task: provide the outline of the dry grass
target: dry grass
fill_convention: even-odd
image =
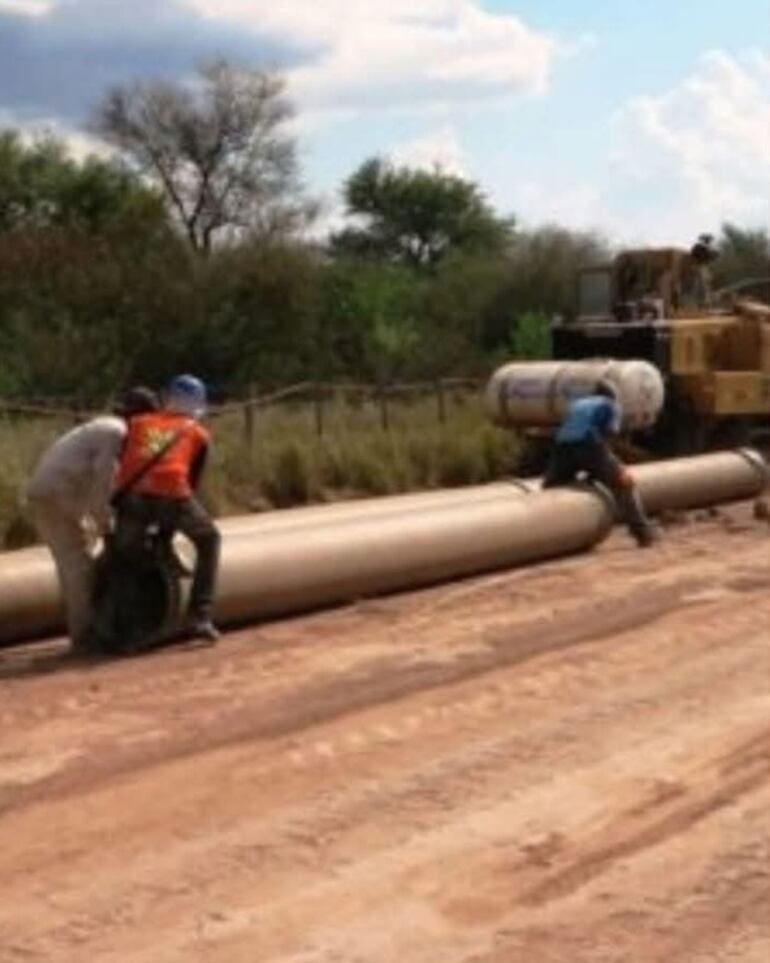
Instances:
[[[324,405],[324,433],[318,436],[313,405],[303,403],[275,406],[258,412],[250,445],[243,417],[239,412],[218,417],[213,424],[215,447],[205,483],[204,498],[213,512],[220,515],[363,496],[480,483],[511,472],[515,455],[515,439],[488,423],[476,394],[458,394],[447,399],[445,423],[439,423],[434,397],[395,401],[388,406],[389,428],[383,430],[379,405],[370,401],[354,404],[339,398]],[[0,450],[5,468],[0,477],[0,539],[7,548],[28,543],[34,537],[19,507],[24,484],[43,448],[69,425],[64,421],[48,418],[39,420],[0,418]]]
[[[0,414],[0,458],[3,466],[0,472],[0,547],[15,547],[29,543],[35,534],[23,515],[22,497],[24,486],[39,456],[56,436],[72,427],[72,421],[61,418],[46,417],[38,419],[16,418]]]

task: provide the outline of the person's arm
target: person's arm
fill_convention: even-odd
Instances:
[[[608,431],[610,435],[618,435],[621,431],[623,416],[622,409],[618,401],[610,400],[611,410],[608,425]]]
[[[606,439],[612,436],[620,433],[622,422],[622,410],[617,402],[609,398],[605,398],[602,404],[595,408],[592,418],[594,429],[600,437]]]
[[[116,425],[102,428],[95,440],[95,451],[92,463],[92,482],[87,502],[88,511],[95,521],[101,534],[108,530],[112,516],[110,502],[115,475],[126,436],[126,428],[121,429]]]
[[[210,444],[206,441],[200,448],[190,466],[189,475],[189,482],[191,489],[195,492],[198,488],[209,457]]]

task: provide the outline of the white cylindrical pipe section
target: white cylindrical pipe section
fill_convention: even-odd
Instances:
[[[381,512],[357,503],[319,508],[291,510],[260,519],[248,518],[240,530],[236,519],[223,529],[223,558],[216,613],[224,624],[307,609],[367,595],[414,587],[490,569],[559,555],[589,547],[602,536],[610,511],[606,502],[594,493],[573,489],[551,490],[520,497],[531,485],[498,484],[387,499]],[[755,497],[767,487],[768,466],[757,452],[742,449],[638,466],[631,469],[648,512],[692,508]],[[41,547],[0,554],[0,644],[41,637],[60,631],[63,621],[57,580],[49,553]]]
[[[464,504],[470,502],[493,500],[502,497],[513,497],[527,492],[532,486],[521,480],[512,478],[503,481],[480,485],[358,499],[344,502],[307,506],[222,518],[217,523],[223,535],[262,533],[317,525],[366,519],[401,512]]]
[[[659,370],[647,362],[639,360],[620,361],[596,359],[580,361],[513,362],[503,366],[493,373],[485,389],[485,405],[492,419],[500,425],[511,427],[552,427],[558,425],[566,414],[570,401],[594,392],[598,381],[605,380],[615,386],[623,412],[625,429],[634,430],[650,427],[657,420],[665,401],[665,387]]]
[[[46,548],[30,548],[0,553],[0,644],[52,635],[63,628],[64,617],[59,586],[51,555]]]
[[[586,549],[605,537],[612,524],[612,504],[594,490],[563,489],[534,493],[525,498],[495,498],[432,509],[268,534],[261,538],[230,538],[224,543],[219,591],[215,608],[216,617],[225,623],[283,614],[422,585]]]
[[[218,519],[217,523],[223,535],[223,555],[227,553],[229,543],[252,538],[261,546],[269,536],[295,532],[308,533],[316,528],[356,523],[360,525],[376,518],[399,518],[439,507],[461,512],[466,504],[480,505],[499,500],[506,501],[518,498],[528,493],[532,486],[515,479],[495,483],[454,489],[373,498]],[[63,610],[58,582],[50,554],[46,548],[29,548],[0,554],[0,644],[49,635],[61,630],[63,623]],[[192,561],[190,545],[180,537],[177,544],[188,562]]]
[[[755,497],[763,492],[769,482],[769,466],[761,455],[753,449],[743,449],[736,451],[724,451],[633,466],[630,470],[645,509],[652,514],[662,511],[692,509]]]

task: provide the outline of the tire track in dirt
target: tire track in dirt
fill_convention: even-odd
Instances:
[[[416,693],[447,688],[566,649],[588,643],[593,644],[656,621],[694,597],[698,599],[699,582],[691,581],[650,591],[643,599],[630,601],[624,597],[573,606],[568,615],[556,622],[547,620],[480,633],[483,646],[464,653],[449,661],[435,662],[428,658],[413,663],[396,656],[373,660],[360,668],[291,692],[266,698],[258,712],[216,713],[214,734],[205,731],[206,718],[196,718],[188,732],[145,732],[154,741],[129,741],[105,758],[95,754],[85,761],[69,751],[69,765],[47,777],[21,787],[11,785],[3,790],[0,766],[0,818],[15,805],[23,805],[51,794],[68,794],[85,786],[143,767],[198,753],[203,745],[209,750],[241,742],[263,741],[290,736],[368,708],[398,701]],[[745,636],[770,624],[770,614],[764,609],[753,609],[714,617],[699,633],[699,642],[721,644],[731,634]],[[554,671],[564,673],[563,666]]]
[[[198,753],[203,740],[210,749],[241,741],[268,740],[291,735],[364,709],[397,701],[415,693],[454,685],[570,647],[596,642],[654,621],[678,606],[687,591],[694,591],[701,583],[693,581],[671,587],[662,587],[637,600],[623,596],[581,607],[559,622],[542,621],[487,636],[484,647],[462,654],[452,661],[406,663],[398,656],[371,661],[361,668],[268,701],[258,719],[235,720],[217,719],[217,732],[202,738],[200,722],[186,739],[176,738],[172,746],[163,743],[115,752],[107,765],[100,759],[90,780],[124,774],[138,766],[157,765],[168,759]],[[22,805],[53,792],[67,793],[75,780],[79,786],[89,779],[85,765],[74,765],[14,794],[0,792],[0,818],[15,805]],[[41,718],[45,718],[46,708],[41,706]]]
[[[389,925],[405,935],[390,948],[394,959],[467,959],[463,947],[467,941],[481,940],[484,930],[508,926],[526,911],[526,889],[516,898],[516,868],[504,854],[510,847],[528,855],[520,870],[524,879],[546,869],[558,848],[558,838],[524,843],[516,836],[522,825],[515,815],[526,807],[526,797],[498,802],[491,811],[475,810],[474,816],[445,827],[429,827],[397,851],[387,849],[363,854],[359,860],[341,868],[330,868],[327,878],[302,887],[301,893],[279,894],[264,907],[250,910],[235,910],[215,929],[208,959],[215,961],[248,959],[237,952],[250,939],[261,947],[265,939],[270,950],[263,959],[295,959],[300,946],[280,935],[280,925],[272,926],[290,907],[300,905],[302,917],[317,935],[307,950],[309,960],[370,960],[360,945],[356,954],[354,938],[361,935],[356,921],[361,918],[385,923],[390,912]],[[441,908],[446,885],[455,886],[463,895],[443,905],[451,924],[449,935],[436,930],[435,917],[424,917],[412,904],[401,906],[407,894],[422,895]],[[420,919],[422,953],[413,956],[407,952],[409,923],[413,926]],[[490,854],[493,858],[486,880],[478,865]],[[497,896],[490,902],[483,897],[490,878]],[[474,952],[467,960],[478,958]],[[462,849],[476,843],[471,850]]]
[[[383,837],[391,845],[405,845],[404,828],[398,829],[404,817],[407,835],[415,833],[415,818],[422,812],[417,820],[418,834],[436,823],[436,815],[449,813],[448,807],[467,805],[472,797],[479,806],[478,784],[493,775],[504,784],[507,764],[529,765],[540,756],[552,765],[560,734],[563,740],[563,724],[557,719],[550,737],[538,740],[533,732],[528,733],[523,745],[516,746],[515,736],[497,746],[492,745],[486,759],[482,758],[478,737],[465,733],[463,738],[469,742],[468,758],[464,758],[455,748],[442,763],[433,769],[424,766],[411,784],[404,783],[400,802],[395,792],[399,782],[384,784],[379,792],[364,789],[357,802],[347,789],[340,799],[340,807],[315,806],[305,815],[298,813],[285,825],[283,817],[268,817],[262,840],[244,839],[240,842],[212,839],[196,861],[198,869],[193,872],[190,864],[172,865],[164,875],[167,880],[183,878],[186,886],[205,894],[221,877],[250,878],[259,870],[270,869],[280,875],[289,873],[292,865],[304,861],[303,852],[327,861],[326,875],[331,869],[329,847],[342,844],[357,827],[366,826],[367,814],[381,813],[381,830],[390,827]],[[715,670],[728,668],[725,663],[717,663],[703,663],[697,667],[704,675],[700,678],[697,671],[688,672],[682,684],[697,690],[706,680],[715,678]],[[105,926],[117,926],[105,912],[79,917],[77,932],[96,934]],[[451,731],[458,718],[451,705],[440,707],[451,711],[427,713],[425,718]],[[596,713],[597,706],[587,705],[585,724],[602,727],[613,714]],[[181,898],[178,885],[167,882],[154,892],[166,899]],[[645,635],[653,631],[649,627],[641,634],[633,633],[629,646],[644,654]],[[744,671],[752,665],[745,649],[728,647],[730,656],[745,663]],[[152,921],[153,915],[140,907],[132,911],[135,926],[143,917]],[[613,713],[621,721],[624,697],[621,690]],[[315,770],[307,775],[312,779],[316,771],[323,779],[322,758],[317,758]],[[635,717],[631,706],[622,725],[632,724]],[[595,655],[601,661],[606,658],[606,650],[600,646]],[[65,939],[66,932],[57,931],[50,939]],[[277,896],[282,888],[274,878],[273,895]],[[681,697],[669,688],[668,697],[681,702]],[[730,619],[731,624],[747,624],[743,614],[740,620]],[[646,709],[643,698],[639,706],[642,720]],[[578,722],[573,711],[568,714],[575,726]],[[711,626],[718,628],[719,619],[712,619]],[[558,690],[558,679],[549,684]],[[525,780],[532,786],[532,773]],[[325,840],[319,850],[316,840]],[[237,834],[243,835],[244,828],[241,824]],[[258,772],[250,774],[256,783]],[[515,695],[515,690],[510,687],[506,691]],[[475,787],[469,797],[468,787]],[[185,854],[176,851],[175,858]],[[269,772],[264,778],[274,779]]]
[[[743,795],[751,792],[770,782],[770,728],[764,728],[744,744],[738,745],[730,752],[726,762],[713,773],[700,775],[688,786],[680,782],[661,783],[652,797],[618,814],[613,822],[603,827],[602,832],[611,841],[593,847],[571,859],[567,865],[550,874],[520,897],[523,904],[535,906],[568,896],[606,871],[608,866],[643,849],[658,845],[687,830],[719,809],[733,804]]]
[[[614,549],[541,572],[454,587],[360,612],[330,613],[256,633],[277,643],[297,631],[290,658],[253,652],[245,635],[214,653],[170,654],[138,664],[33,681],[34,714],[22,706],[27,679],[12,688],[24,731],[0,733],[0,763],[29,737],[65,739],[68,731],[83,758],[22,791],[0,821],[0,856],[11,899],[0,906],[0,960],[111,963],[393,963],[512,963],[723,963],[721,947],[737,946],[744,960],[759,963],[761,894],[769,897],[766,872],[768,781],[766,676],[770,603],[751,566],[767,565],[767,543],[735,534],[731,554],[693,530],[678,542],[693,549],[691,560],[662,552],[652,573],[640,553]],[[77,692],[79,675],[106,686],[90,703]],[[103,716],[104,731],[92,739],[86,730]],[[194,733],[185,731],[198,705],[201,711]],[[586,635],[595,616],[604,633]],[[692,949],[705,932],[713,937],[697,951]],[[634,608],[638,591],[650,602]],[[426,598],[438,603],[431,620]]]

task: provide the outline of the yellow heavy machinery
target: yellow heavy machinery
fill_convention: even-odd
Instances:
[[[708,262],[716,255],[700,241],[690,251],[673,248],[626,250],[617,255],[610,264],[579,271],[577,282],[577,311],[575,317],[561,320],[552,327],[552,354],[554,362],[572,363],[600,359],[647,361],[659,371],[665,385],[665,403],[653,427],[632,434],[634,445],[649,453],[675,455],[764,442],[770,435],[770,306],[757,296],[747,297],[748,286],[737,285],[728,291],[711,293]],[[515,401],[506,405],[504,392],[502,405],[491,402],[493,416],[502,423],[530,430],[530,451],[551,433],[546,427],[517,418]],[[754,282],[757,291],[766,298],[768,281]],[[508,399],[517,397],[517,384],[507,384]]]

